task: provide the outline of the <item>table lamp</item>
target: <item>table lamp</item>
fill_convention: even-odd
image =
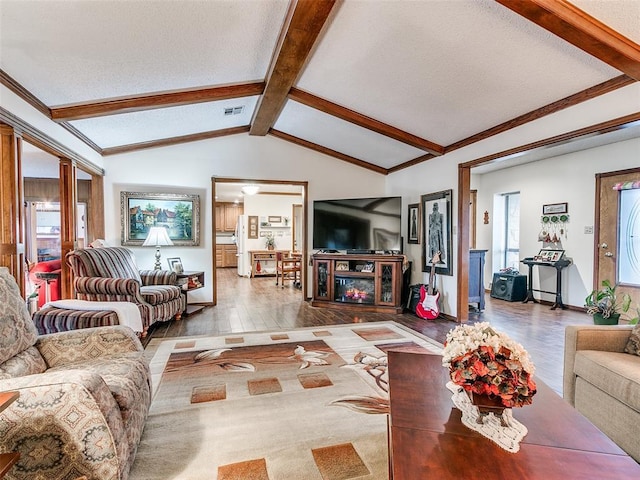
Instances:
[[[174,244],[169,237],[166,228],[162,227],[151,227],[145,240],[143,246],[156,246],[155,263],[154,270],[161,270],[161,264],[160,260],[161,256],[160,251],[160,246],[170,246]]]

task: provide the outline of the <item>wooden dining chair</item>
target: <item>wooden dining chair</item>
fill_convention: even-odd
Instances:
[[[294,284],[298,283],[298,275],[301,275],[301,257],[297,255],[291,256],[284,252],[278,251],[276,254],[276,286],[280,285],[284,288],[286,280],[292,280]]]

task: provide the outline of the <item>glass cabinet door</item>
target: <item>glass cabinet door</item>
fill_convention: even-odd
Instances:
[[[314,300],[331,301],[333,300],[333,286],[330,280],[332,277],[331,273],[332,269],[332,260],[314,260]]]
[[[383,305],[395,305],[396,301],[396,297],[399,293],[396,288],[397,281],[395,264],[392,262],[377,262],[376,269],[380,278],[378,283],[379,285],[378,299],[377,303]]]

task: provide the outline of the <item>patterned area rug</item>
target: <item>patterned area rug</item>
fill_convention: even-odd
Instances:
[[[441,345],[391,322],[212,337],[195,337],[167,340],[158,343],[151,365],[154,382],[154,398],[130,478],[134,480],[176,479],[265,480],[313,480],[388,479],[386,414],[388,405],[385,352],[392,348],[440,353]]]

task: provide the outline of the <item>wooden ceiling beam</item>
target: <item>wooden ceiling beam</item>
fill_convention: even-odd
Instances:
[[[259,95],[263,93],[265,86],[265,82],[259,81],[200,88],[154,93],[116,98],[95,102],[80,103],[66,106],[51,107],[51,119],[57,122],[61,122],[90,118],[162,108],[171,107]]]
[[[564,0],[494,0],[506,7],[605,63],[617,69],[636,80],[640,80],[640,46],[577,7]]]
[[[288,96],[290,99],[323,112],[364,128],[425,151],[437,156],[444,153],[444,147],[428,140],[419,137],[339,105],[299,89],[292,87]]]
[[[249,132],[249,125],[244,126],[234,127],[218,130],[198,133],[143,142],[138,143],[106,148],[102,149],[103,156],[106,156],[137,151],[150,148],[162,147],[185,143],[198,141],[232,135]]]
[[[619,76],[583,90],[567,97],[561,99],[497,125],[447,146],[444,150],[448,153],[512,129],[581,103],[595,98],[632,84],[636,82],[635,80],[626,75]]]
[[[337,0],[292,0],[266,77],[266,86],[263,94],[258,103],[251,122],[250,135],[264,136],[268,133],[275,123],[284,106],[289,92],[305,64],[328,19]]]
[[[459,167],[472,167],[490,163],[537,149],[546,148],[568,143],[576,140],[582,137],[586,137],[605,134],[629,127],[640,122],[640,112],[636,112],[631,114],[565,133],[499,152],[459,164]]]
[[[389,172],[387,169],[364,161],[311,142],[275,129],[271,129],[269,134],[281,139],[295,144],[315,151],[363,168],[385,175]]]

